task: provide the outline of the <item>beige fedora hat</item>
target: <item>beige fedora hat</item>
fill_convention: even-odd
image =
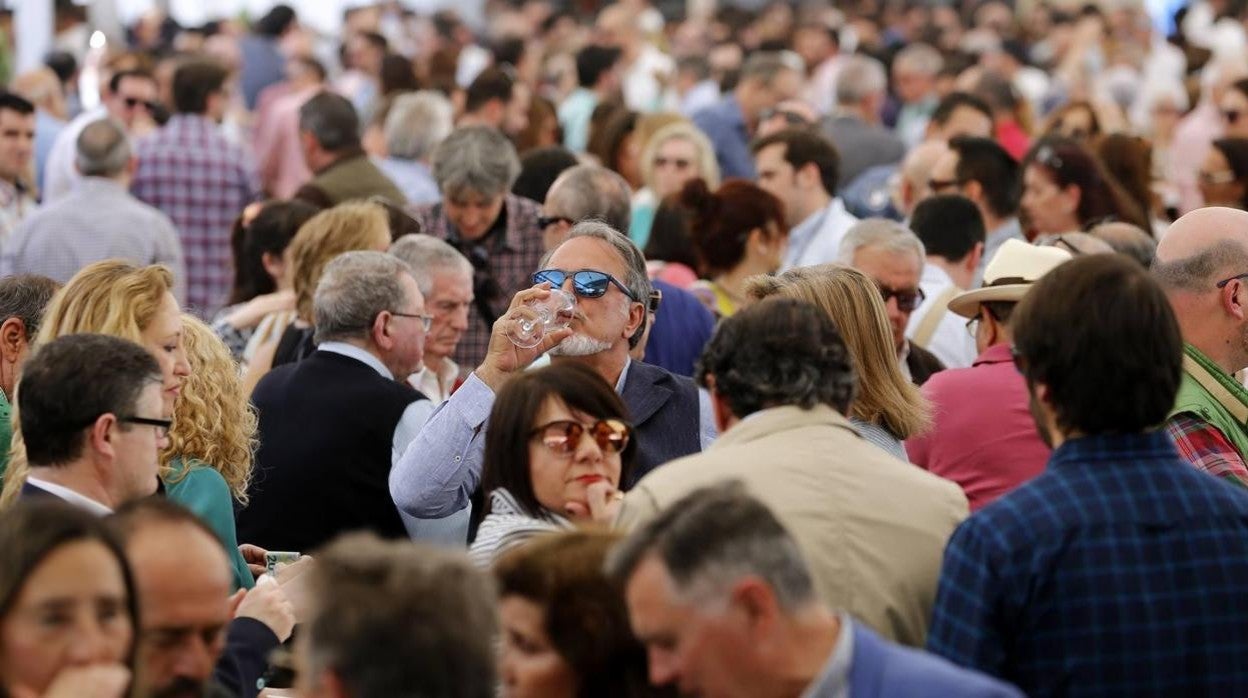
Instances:
[[[981,288],[963,292],[950,300],[948,306],[951,311],[963,317],[970,318],[977,316],[980,303],[995,301],[1016,302],[1022,299],[1032,284],[1055,267],[1073,258],[1068,251],[1054,247],[1038,247],[1016,239],[1009,239],[1002,245],[985,269],[983,284]]]

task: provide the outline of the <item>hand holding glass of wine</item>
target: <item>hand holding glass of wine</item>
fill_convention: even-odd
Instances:
[[[507,333],[508,339],[516,346],[522,348],[531,348],[540,344],[548,332],[567,327],[575,316],[576,301],[574,295],[553,287],[545,298],[535,298],[525,302],[524,307],[532,311],[514,319]]]

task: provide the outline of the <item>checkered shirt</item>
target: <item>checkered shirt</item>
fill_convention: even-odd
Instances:
[[[1055,450],[1045,473],[967,519],[955,532],[947,546],[927,648],[961,665],[989,673],[1019,686],[1028,696],[1248,696],[1248,664],[1242,661],[1248,642],[1248,493],[1194,469],[1180,458],[1165,430],[1143,435],[1090,436],[1067,442]]]
[[[1248,469],[1241,454],[1219,429],[1190,413],[1178,413],[1166,421],[1166,428],[1182,457],[1200,469],[1210,474],[1248,488]]]
[[[256,170],[251,158],[241,147],[225,138],[216,124],[204,116],[178,113],[159,131],[139,141],[136,147],[137,166],[132,185],[134,196],[162,211],[171,218],[178,229],[186,259],[188,307],[201,317],[209,318],[225,303],[232,279],[230,234],[233,221],[247,204],[258,199],[261,192]]]

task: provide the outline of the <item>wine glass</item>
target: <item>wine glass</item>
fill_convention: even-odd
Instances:
[[[547,298],[532,298],[524,304],[536,312],[536,317],[525,316],[513,321],[507,335],[513,344],[521,348],[531,348],[540,344],[548,332],[567,327],[575,315],[575,296],[559,289],[551,289]]]

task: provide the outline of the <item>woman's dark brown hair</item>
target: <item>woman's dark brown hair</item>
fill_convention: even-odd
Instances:
[[[1227,161],[1229,166],[1235,177],[1235,182],[1241,186],[1242,192],[1239,204],[1240,209],[1248,210],[1248,139],[1240,138],[1224,138],[1213,141],[1212,146],[1218,150]]]
[[[649,237],[644,252],[646,259],[687,265],[690,269],[697,269],[699,264],[691,235],[692,215],[689,209],[680,203],[678,194],[672,194],[662,200],[656,209]]]
[[[1096,152],[1108,172],[1122,187],[1124,191],[1139,208],[1146,213],[1153,210],[1156,203],[1156,196],[1152,191],[1152,147],[1148,140],[1137,136],[1121,133],[1116,133],[1103,136],[1097,141]]]
[[[0,620],[7,618],[29,577],[53,552],[66,545],[83,542],[97,542],[107,549],[119,567],[126,590],[126,611],[136,639],[140,631],[135,583],[118,536],[102,519],[57,499],[48,498],[35,500],[22,500],[0,513]],[[135,645],[133,639],[124,659],[128,668],[134,671]],[[0,696],[6,692],[0,686]]]
[[[772,222],[782,231],[786,230],[783,204],[773,195],[753,183],[739,179],[728,180],[712,193],[702,179],[694,179],[684,185],[679,201],[693,212],[691,235],[700,264],[699,274],[713,276],[731,270],[745,259],[750,233],[757,228],[767,235]]]
[[[498,487],[507,490],[527,515],[537,518],[545,517],[544,507],[538,502],[532,486],[529,451],[533,430],[539,425],[534,422],[548,398],[558,398],[572,410],[582,412],[593,418],[629,421],[627,409],[612,387],[593,370],[580,364],[564,363],[524,373],[508,382],[498,394],[491,412],[486,438],[481,489],[486,496]],[[636,439],[632,438],[621,454],[620,482],[626,482],[633,467],[636,450]]]
[[[317,213],[318,209],[301,200],[276,200],[265,203],[249,225],[243,227],[241,213],[236,221],[232,233],[231,243],[234,263],[234,280],[228,305],[233,305],[246,302],[260,295],[275,292],[276,284],[264,266],[263,257],[265,253],[280,257],[302,224]]]
[[[1080,195],[1076,213],[1080,226],[1086,229],[1104,222],[1125,222],[1151,232],[1151,226],[1147,216],[1109,173],[1099,158],[1078,142],[1063,137],[1047,137],[1035,143],[1022,162],[1022,170],[1033,164],[1043,169],[1059,189],[1072,185],[1079,187]]]
[[[645,649],[632,634],[622,593],[604,574],[604,560],[619,538],[617,533],[576,531],[542,536],[504,556],[493,568],[501,597],[518,596],[541,607],[544,615],[544,629],[555,649],[574,672],[577,682],[576,696],[587,698],[632,698],[675,695],[672,688],[655,688],[649,685]]]

